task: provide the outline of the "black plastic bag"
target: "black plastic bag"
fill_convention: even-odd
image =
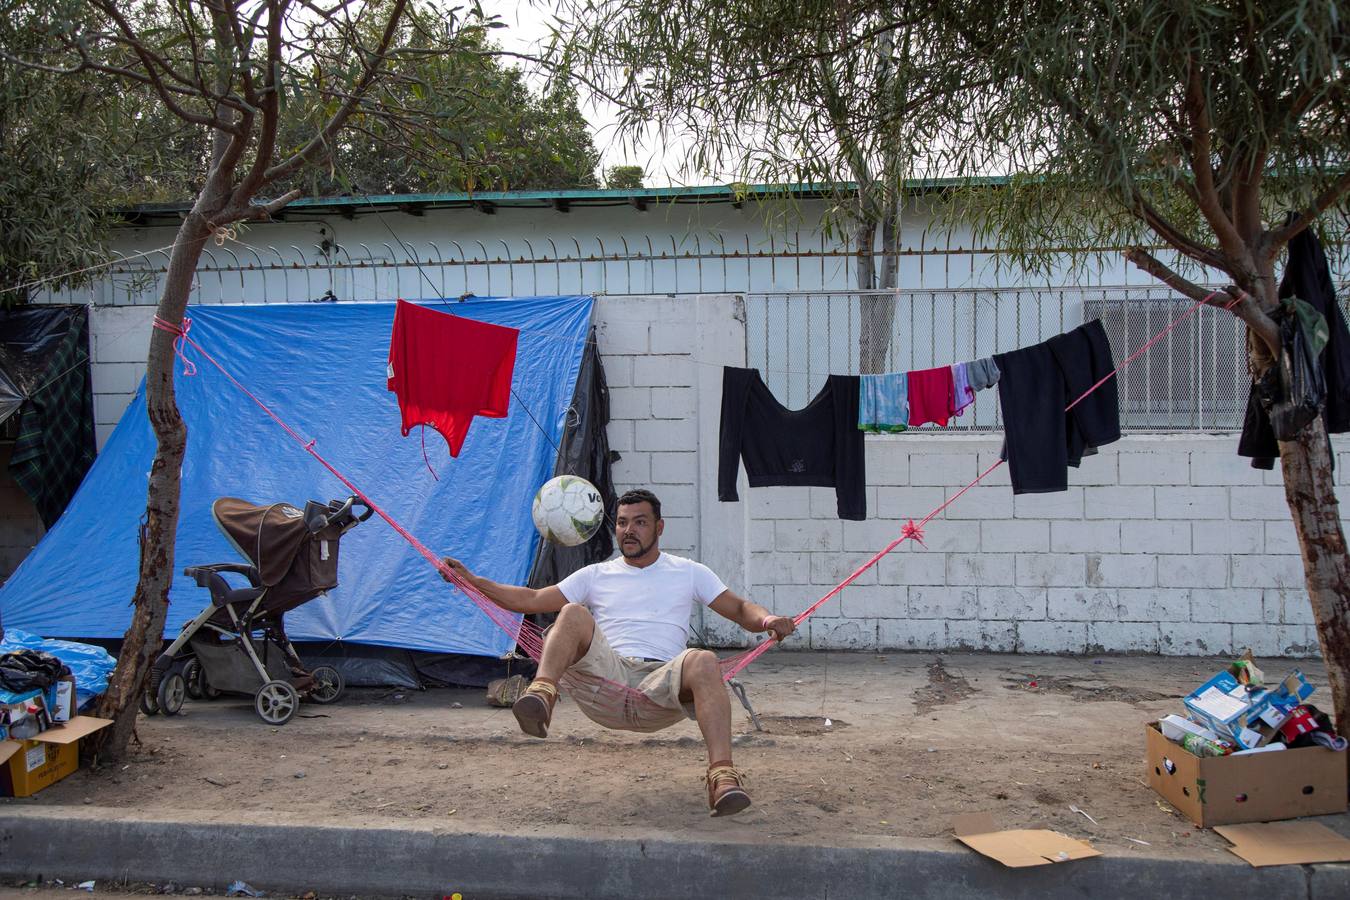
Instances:
[[[62,677],[70,674],[70,670],[56,657],[50,654],[26,649],[0,655],[0,688],[15,693],[22,693],[32,690],[45,690]]]
[[[1292,440],[1320,414],[1327,395],[1324,374],[1312,345],[1312,339],[1291,302],[1282,303],[1275,316],[1280,327],[1281,349],[1279,363],[1257,383],[1257,391],[1267,405],[1272,430],[1276,439],[1284,441]]]

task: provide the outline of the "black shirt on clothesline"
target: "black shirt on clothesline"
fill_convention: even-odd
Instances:
[[[736,484],[739,460],[743,459],[750,487],[799,486],[835,487],[840,519],[862,520],[866,519],[864,433],[858,429],[859,377],[830,375],[821,391],[801,410],[786,409],[774,396],[756,369],[724,367],[720,434],[718,496],[721,501],[738,501]]]

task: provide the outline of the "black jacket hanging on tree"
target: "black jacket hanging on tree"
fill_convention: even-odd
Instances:
[[[1337,301],[1327,259],[1320,242],[1310,227],[1289,241],[1288,261],[1279,290],[1279,298],[1297,297],[1309,303],[1325,317],[1330,334],[1320,358],[1326,386],[1326,402],[1323,415],[1328,434],[1350,432],[1350,331]],[[1249,398],[1238,450],[1240,456],[1251,457],[1253,468],[1272,469],[1279,450],[1266,407],[1259,399],[1257,385],[1253,383]]]

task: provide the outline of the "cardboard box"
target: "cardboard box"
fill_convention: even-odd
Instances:
[[[22,741],[7,740],[0,743],[0,795],[19,797],[29,796],[73,773],[78,767],[78,742],[82,738],[112,724],[111,720],[77,715],[69,723],[45,730],[35,738]]]
[[[1291,749],[1282,752],[1212,758],[1199,758],[1164,737],[1154,722],[1146,724],[1146,753],[1147,777],[1151,787],[1196,824],[1203,827],[1341,813],[1347,810],[1347,774],[1345,756],[1322,747]]]

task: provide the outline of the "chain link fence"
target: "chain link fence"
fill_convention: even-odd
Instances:
[[[1038,343],[1093,319],[1101,319],[1119,363],[1191,308],[1192,302],[1163,287],[1068,288],[758,293],[746,295],[747,359],[786,406],[801,409],[819,392],[828,374],[912,371],[968,361]],[[1234,317],[1219,309],[1203,308],[1186,318],[1119,374],[1122,429],[1135,432],[1228,431],[1240,429],[1248,392],[1243,329]],[[981,432],[1001,429],[996,389],[978,393],[975,403],[949,424],[948,430]]]

